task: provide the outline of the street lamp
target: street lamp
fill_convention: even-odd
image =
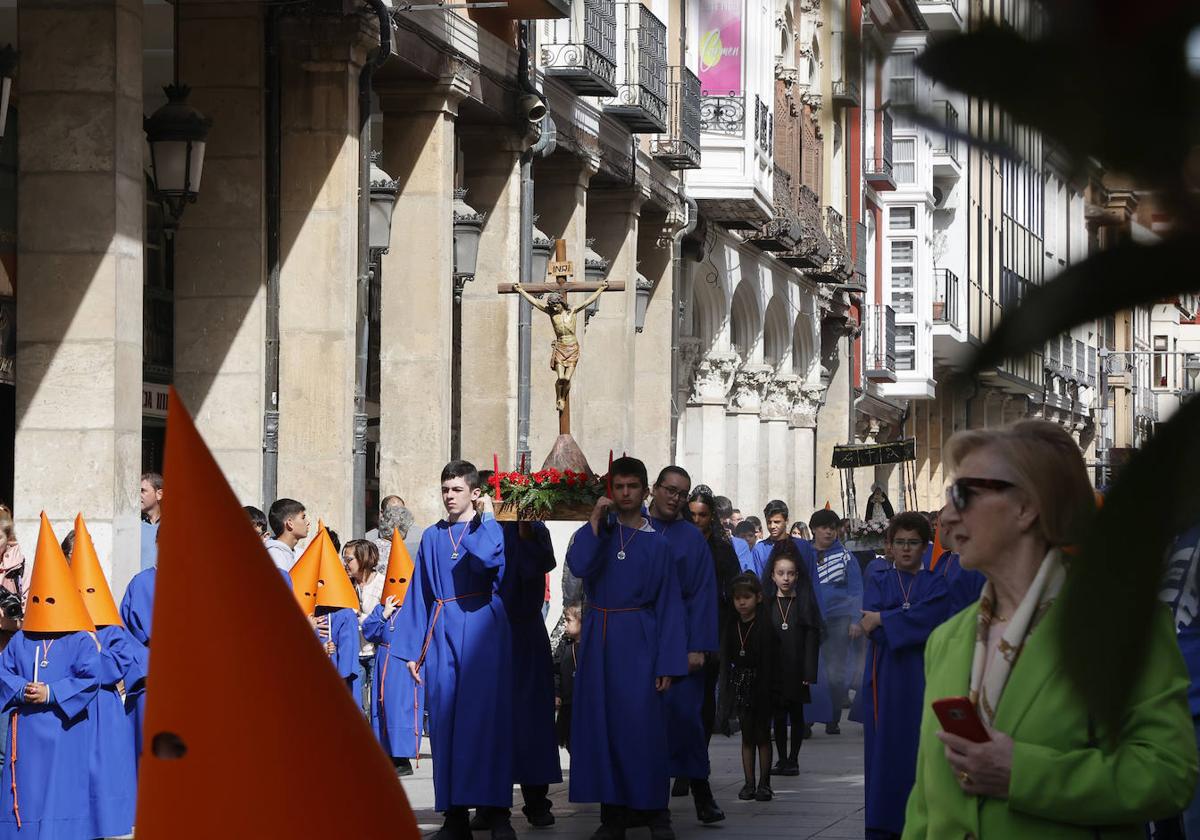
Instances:
[[[635,332],[641,334],[644,328],[649,301],[655,284],[639,272],[636,276],[635,321]]]
[[[190,87],[176,83],[163,87],[169,101],[143,122],[151,154],[151,172],[156,194],[166,206],[173,221],[177,227],[186,204],[195,202],[200,186],[207,137],[212,121],[186,102]]]
[[[17,64],[17,52],[10,43],[0,49],[0,137],[4,136],[11,92]]]
[[[461,300],[463,284],[467,281],[473,279],[476,271],[481,233],[486,214],[477,212],[464,200],[468,189],[457,187],[454,191],[453,220],[454,292],[456,300]]]
[[[533,283],[543,283],[547,275],[549,262],[554,249],[555,242],[535,225],[539,217],[535,215],[532,236],[532,257],[529,280]]]
[[[1189,353],[1185,358],[1183,365],[1183,369],[1190,382],[1190,390],[1195,393],[1197,385],[1197,377],[1200,376],[1200,353]]]
[[[372,252],[379,254],[386,253],[390,246],[392,219],[400,186],[399,182],[378,166],[379,153],[375,151],[372,155],[369,176],[370,187],[369,230],[369,247]]]
[[[599,255],[592,247],[595,240],[589,237],[585,244],[584,273],[586,282],[595,283],[602,282],[607,275],[610,265],[610,261]],[[599,310],[599,297],[585,309],[585,323],[591,319]]]

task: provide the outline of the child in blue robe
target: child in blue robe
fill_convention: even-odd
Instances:
[[[153,567],[137,573],[128,584],[120,606],[120,614],[125,627],[135,640],[145,647],[147,660],[151,635],[155,584],[157,568]],[[141,688],[126,694],[125,705],[134,732],[135,755],[140,759],[142,748],[142,735],[145,706],[144,684]]]
[[[0,710],[7,718],[5,760],[0,775],[0,838],[44,840],[91,838],[92,832],[89,767],[96,744],[96,701],[101,663],[94,627],[49,523],[43,513],[23,625],[0,654]]]
[[[399,775],[412,775],[411,759],[417,758],[424,717],[424,686],[415,683],[399,653],[400,647],[395,641],[401,605],[394,596],[388,596],[367,615],[362,624],[363,638],[375,645],[374,664],[372,671],[372,720],[376,734],[385,752],[390,756]]]
[[[613,499],[601,498],[588,522],[576,532],[566,558],[570,570],[585,583],[586,603],[574,685],[571,740],[572,758],[569,797],[572,802],[601,802],[601,828],[593,837],[622,839],[633,811],[646,812],[652,838],[674,838],[670,825],[666,691],[674,677],[687,674],[687,642],[684,613],[674,559],[665,540],[653,530],[641,514],[641,505],[649,486],[645,466],[640,460],[624,457],[613,462],[610,471]]]
[[[358,680],[358,653],[359,627],[356,613],[352,608],[319,606],[315,610],[318,637],[324,643],[336,670],[346,683],[353,694]]]
[[[811,703],[806,706],[805,713],[809,728],[815,722],[824,722],[826,734],[840,735],[840,721],[847,697],[851,670],[856,658],[851,646],[851,626],[860,619],[863,593],[862,570],[857,560],[837,538],[842,521],[837,513],[827,508],[814,512],[809,521],[813,536],[812,548],[817,552],[816,575],[816,590],[826,630],[821,650],[818,683],[813,686]]]
[[[478,470],[467,461],[452,461],[442,471],[442,498],[448,517],[423,531],[409,594],[400,613],[392,649],[407,661],[410,675],[425,685],[433,759],[435,810],[446,814],[436,840],[467,840],[471,837],[468,806],[511,809],[512,797],[513,750],[510,627],[499,588],[505,570],[504,539],[500,525],[494,519],[490,496],[481,496]],[[509,821],[493,820],[492,836],[498,840],[511,840],[516,836]],[[476,514],[477,501],[483,512]]]
[[[864,749],[866,790],[865,828],[868,839],[898,838],[903,832],[906,803],[914,782],[924,691],[924,647],[930,633],[948,617],[949,599],[947,584],[939,574],[921,569],[921,551],[932,537],[927,519],[919,514],[910,511],[895,516],[886,533],[895,567],[875,571],[867,583],[860,626],[870,642],[863,682]]]

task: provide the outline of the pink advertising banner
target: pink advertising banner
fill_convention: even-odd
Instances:
[[[742,26],[743,0],[700,0],[699,9],[699,77],[703,95],[721,96],[742,93]]]

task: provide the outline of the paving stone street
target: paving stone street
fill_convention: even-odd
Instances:
[[[772,778],[776,798],[768,803],[738,801],[737,793],[743,782],[738,738],[714,737],[710,748],[713,790],[728,819],[709,827],[697,823],[690,797],[672,799],[673,824],[679,840],[702,837],[706,840],[767,837],[812,838],[863,838],[863,800],[862,727],[855,723],[843,723],[841,736],[827,736],[819,724],[800,754],[800,776]],[[519,812],[521,795],[516,790],[513,825],[519,835],[543,834],[547,840],[587,840],[598,824],[598,806],[569,803],[567,796],[568,757],[564,751],[564,785],[553,787],[551,793],[558,822],[553,828],[541,830],[531,828]],[[433,811],[432,763],[426,758],[404,785],[424,835],[431,835],[441,825],[441,816]],[[640,828],[629,832],[634,840],[648,835]]]

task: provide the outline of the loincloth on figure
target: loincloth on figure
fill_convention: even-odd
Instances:
[[[570,344],[559,341],[551,342],[552,352],[550,363],[550,369],[553,371],[557,370],[558,366],[576,366],[579,360],[580,350],[580,345],[577,343]]]

